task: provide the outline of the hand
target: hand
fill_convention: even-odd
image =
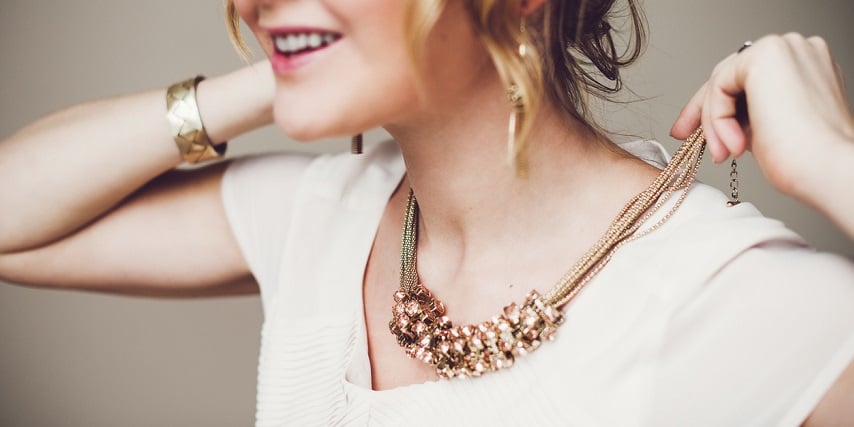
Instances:
[[[824,181],[815,179],[827,174],[828,161],[838,163],[846,158],[850,168],[854,135],[854,122],[847,101],[841,72],[833,60],[825,40],[817,37],[806,38],[797,34],[764,37],[739,54],[733,54],[717,65],[710,78],[683,109],[670,132],[677,139],[686,139],[698,125],[702,125],[705,131],[708,149],[714,161],[721,162],[731,155],[739,157],[746,149],[751,150],[765,176],[778,190],[814,205],[821,204],[813,195],[816,185],[823,185]],[[844,197],[844,192],[835,197]]]

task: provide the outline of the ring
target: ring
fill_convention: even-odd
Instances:
[[[737,54],[740,53],[753,45],[753,42],[751,41],[745,41],[742,46],[738,49]]]

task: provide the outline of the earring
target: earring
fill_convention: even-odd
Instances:
[[[354,135],[351,139],[351,154],[357,155],[363,153],[363,137],[362,133]]]
[[[519,86],[512,83],[508,89],[508,98],[512,106],[512,108],[509,119],[508,134],[508,156],[518,175],[525,176],[527,172],[527,166],[517,140],[517,135],[521,134],[521,125],[524,119],[525,109]]]
[[[527,45],[525,44],[526,30],[526,16],[524,11],[520,11],[521,15],[520,30],[520,41],[518,49],[519,56],[523,58],[527,55]],[[522,3],[522,7],[526,6],[524,0]]]
[[[525,111],[525,107],[521,89],[517,84],[513,83],[509,87],[507,92],[512,108],[509,120],[508,135],[508,156],[516,172],[517,176],[524,177],[527,175],[527,163],[520,143],[517,139],[517,135],[521,135],[521,126],[524,119]],[[526,34],[526,18],[524,12],[521,12],[520,33],[518,51],[520,58],[524,59],[527,55]]]
[[[737,163],[735,158],[733,158],[731,164],[730,179],[731,199],[726,203],[727,207],[731,207],[737,205],[741,202],[739,198],[739,185],[738,176]]]

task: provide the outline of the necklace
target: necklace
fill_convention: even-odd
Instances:
[[[650,186],[630,200],[618,214],[608,229],[595,245],[562,276],[551,290],[543,296],[532,290],[521,305],[513,303],[503,308],[502,313],[476,325],[454,325],[445,314],[445,306],[419,281],[416,269],[416,248],[418,229],[418,203],[410,188],[402,235],[400,287],[394,294],[394,302],[389,327],[408,356],[432,365],[440,378],[476,377],[488,372],[512,367],[516,358],[538,349],[543,342],[553,340],[559,327],[565,322],[562,310],[610,260],[615,251],[624,244],[652,232],[668,220],[683,202],[696,176],[705,148],[705,139],[702,129],[698,129],[677,151],[671,160]],[[638,229],[677,191],[682,192],[669,211],[656,223],[642,231]]]

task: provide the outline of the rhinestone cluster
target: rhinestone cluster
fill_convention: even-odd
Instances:
[[[389,327],[408,356],[433,365],[440,378],[477,377],[487,372],[511,367],[517,357],[537,349],[544,340],[553,340],[557,329],[564,321],[562,311],[545,303],[540,295],[533,291],[527,296],[523,305],[519,306],[513,303],[505,307],[502,314],[478,325],[455,326],[445,315],[444,305],[435,299],[428,290],[419,284],[412,291],[398,290],[394,295],[394,303]]]

